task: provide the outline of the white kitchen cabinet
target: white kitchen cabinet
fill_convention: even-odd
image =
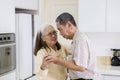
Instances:
[[[10,72],[9,72],[1,76],[0,75],[0,80],[16,80],[16,71],[12,71]]]
[[[14,4],[12,0],[0,0],[0,11],[1,9],[0,14],[0,33],[15,33],[15,8],[13,4]]]
[[[38,6],[39,0],[14,0],[15,2],[15,7],[18,8],[23,9],[34,10],[38,10]]]
[[[78,22],[79,20],[79,25],[80,31],[87,32],[120,32],[120,7],[119,3],[120,5],[120,0],[79,0],[79,17]]]
[[[102,78],[102,80],[120,80],[120,76],[117,76],[113,75],[115,76],[111,75],[113,76],[107,75],[103,75]]]
[[[80,31],[87,32],[105,32],[106,28],[105,30],[105,14],[106,10],[105,12],[106,6],[106,0],[79,0],[79,5],[78,9],[79,7],[78,12],[79,12],[78,15],[79,13],[78,17],[79,15],[78,22],[79,20],[78,24],[79,22],[79,27]]]
[[[120,0],[107,0],[107,32],[120,32]]]
[[[32,64],[33,66],[33,62],[32,59],[33,61],[32,55],[33,57],[32,44],[32,15],[30,14],[25,14],[21,13],[21,14],[19,13],[17,14],[16,15],[16,40],[17,50],[16,48],[17,54],[17,77],[19,80],[23,80],[27,78],[32,76],[33,72],[33,68]]]

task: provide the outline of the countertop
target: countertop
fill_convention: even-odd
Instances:
[[[97,71],[102,75],[112,75],[110,76],[114,75],[112,76],[116,75],[114,76],[120,76],[120,66],[116,66],[106,65],[101,65],[103,66],[98,66]]]

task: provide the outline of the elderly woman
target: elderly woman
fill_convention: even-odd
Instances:
[[[41,80],[67,80],[67,68],[66,68],[62,66],[51,63],[52,64],[47,64],[44,59],[45,56],[49,54],[51,54],[57,56],[57,57],[62,59],[66,59],[66,57],[68,53],[68,52],[65,47],[64,47],[61,45],[60,44],[57,40],[57,32],[52,25],[47,25],[43,26],[45,28],[43,29],[39,32],[37,34],[35,45],[34,56],[35,54],[36,62],[36,76]]]

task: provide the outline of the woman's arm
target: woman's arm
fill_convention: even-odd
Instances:
[[[40,67],[41,70],[43,70],[47,69],[48,65],[47,67],[47,63],[43,58],[42,65]]]

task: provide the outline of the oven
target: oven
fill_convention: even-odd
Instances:
[[[15,34],[13,33],[4,33],[2,34],[1,32],[0,37],[0,75],[6,73],[15,69],[16,69],[16,47],[15,38]]]

